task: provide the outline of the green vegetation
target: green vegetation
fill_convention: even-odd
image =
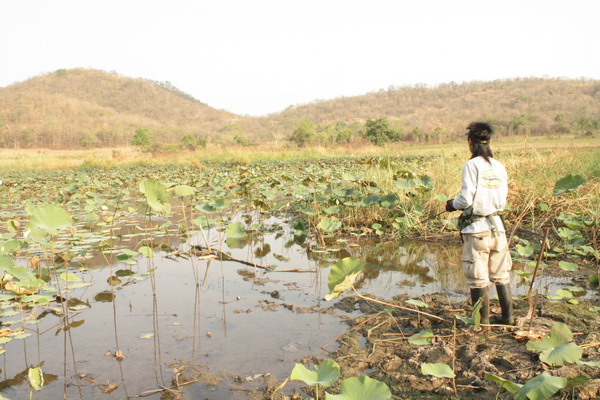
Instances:
[[[77,316],[86,302],[73,303],[72,290],[90,284],[82,278],[88,255],[113,256],[129,265],[137,265],[139,257],[148,259],[147,271],[117,270],[106,280],[111,287],[123,284],[121,278],[149,279],[156,286],[153,261],[160,249],[153,239],[166,236],[184,241],[192,236],[203,237],[206,248],[211,248],[205,232],[218,231],[219,241],[231,249],[244,247],[249,240],[259,238],[268,228],[261,225],[272,216],[283,217],[287,221],[268,230],[291,236],[290,242],[304,245],[314,253],[326,248],[369,239],[395,240],[410,237],[441,237],[456,234],[456,221],[448,214],[442,214],[444,202],[460,188],[460,169],[465,159],[464,149],[417,155],[361,155],[325,157],[313,148],[302,152],[269,154],[273,158],[286,153],[291,161],[269,159],[261,154],[224,162],[216,156],[212,159],[199,156],[177,163],[152,163],[145,161],[124,165],[90,162],[73,169],[2,170],[0,201],[7,205],[2,214],[0,237],[0,271],[3,275],[0,302],[6,318],[17,314],[20,318],[2,322],[12,331],[0,339],[5,343],[26,337],[22,326],[35,323],[43,306],[64,297],[54,314],[58,321],[56,332],[67,337],[86,320]],[[523,283],[534,281],[532,263],[541,251],[538,240],[542,228],[552,228],[543,268],[574,274],[586,271],[587,282],[598,282],[590,270],[598,262],[597,238],[600,180],[598,148],[501,150],[496,155],[506,164],[511,181],[509,207],[505,213],[509,228],[515,227],[518,236],[512,236],[512,249]],[[551,367],[568,363],[580,366],[582,355],[566,327],[556,326],[546,340],[530,341],[529,351],[538,352],[540,361]],[[328,278],[328,300],[355,288],[367,262],[356,256],[335,261]],[[383,318],[392,318],[397,309],[412,314],[405,320],[444,319],[430,313],[431,302],[409,298],[404,305],[383,304],[391,309],[380,312]],[[353,399],[377,397],[356,397],[366,386],[387,398],[381,385],[366,377],[352,377],[342,382],[337,395],[326,394],[328,398]],[[402,338],[410,346],[430,346],[439,341],[441,328],[431,325],[411,332]],[[311,381],[310,385],[327,387],[332,365],[326,363],[312,371],[297,367],[291,378]],[[539,374],[514,393],[530,393],[545,386],[567,387],[568,382]],[[422,373],[437,379],[454,379],[441,362],[420,363]],[[577,308],[577,286],[563,287],[551,301]],[[125,220],[136,220],[133,245],[123,245],[124,235],[115,235],[115,227]],[[241,212],[256,213],[260,219],[234,219]],[[97,299],[114,301],[114,293],[105,290]],[[445,325],[445,337],[461,329],[472,329]],[[456,318],[478,326],[475,316]],[[39,258],[40,267],[32,268],[34,256]],[[357,292],[358,298],[376,301]],[[255,256],[260,257],[262,249],[255,249]],[[518,387],[505,382],[502,387]]]

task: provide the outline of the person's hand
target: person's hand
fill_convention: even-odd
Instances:
[[[451,199],[446,202],[446,206],[445,208],[447,212],[450,212],[457,211],[457,209],[453,207],[453,199]]]

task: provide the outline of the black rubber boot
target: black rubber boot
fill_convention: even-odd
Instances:
[[[480,324],[489,324],[489,297],[487,288],[470,288],[471,295],[472,305],[475,305],[480,298],[483,298],[480,310]]]
[[[501,309],[502,317],[502,323],[506,325],[514,325],[513,302],[510,285],[508,284],[500,285],[502,284],[496,284],[496,289],[498,296]]]

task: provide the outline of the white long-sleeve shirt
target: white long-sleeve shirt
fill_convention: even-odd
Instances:
[[[465,210],[473,215],[482,216],[487,216],[504,209],[508,192],[507,175],[505,167],[498,161],[490,157],[489,164],[484,158],[480,156],[471,159],[465,163],[462,172],[462,187],[460,193],[452,202],[453,207],[459,210]],[[487,218],[481,218],[460,231],[464,234],[477,233],[492,229],[495,225]],[[504,227],[499,216],[493,216],[494,222],[500,232],[504,232]]]

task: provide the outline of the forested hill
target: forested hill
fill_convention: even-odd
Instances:
[[[451,83],[432,88],[419,86],[391,88],[359,96],[339,98],[290,107],[282,112],[263,117],[246,117],[213,108],[180,91],[168,83],[129,78],[101,71],[84,69],[60,70],[0,89],[0,146],[13,148],[34,147],[69,148],[129,145],[136,131],[143,130],[149,133],[156,143],[179,144],[184,137],[200,139],[201,142],[247,145],[264,142],[274,142],[280,146],[295,132],[300,132],[309,144],[329,144],[350,140],[363,132],[366,121],[385,118],[400,140],[439,141],[462,133],[467,123],[477,119],[492,121],[500,135],[562,133],[597,134],[600,129],[600,81],[532,78],[456,84]]]
[[[166,142],[175,142],[185,134],[206,135],[228,124],[237,123],[240,117],[228,112],[214,109],[179,91],[167,83],[151,82],[140,79],[134,79],[100,71],[83,69],[60,70],[0,89],[0,130],[5,147],[38,147],[61,148],[128,145],[137,129],[147,129],[159,136]]]
[[[281,120],[298,120],[307,119],[321,125],[331,124],[337,121],[360,122],[370,119],[384,118],[407,139],[417,140],[416,135],[445,138],[462,134],[467,124],[474,120],[486,120],[493,123],[498,133],[505,135],[518,134],[549,134],[599,132],[600,128],[600,80],[576,80],[528,78],[486,82],[452,83],[440,85],[434,88],[420,87],[394,87],[360,96],[340,98],[289,108],[273,118]]]

